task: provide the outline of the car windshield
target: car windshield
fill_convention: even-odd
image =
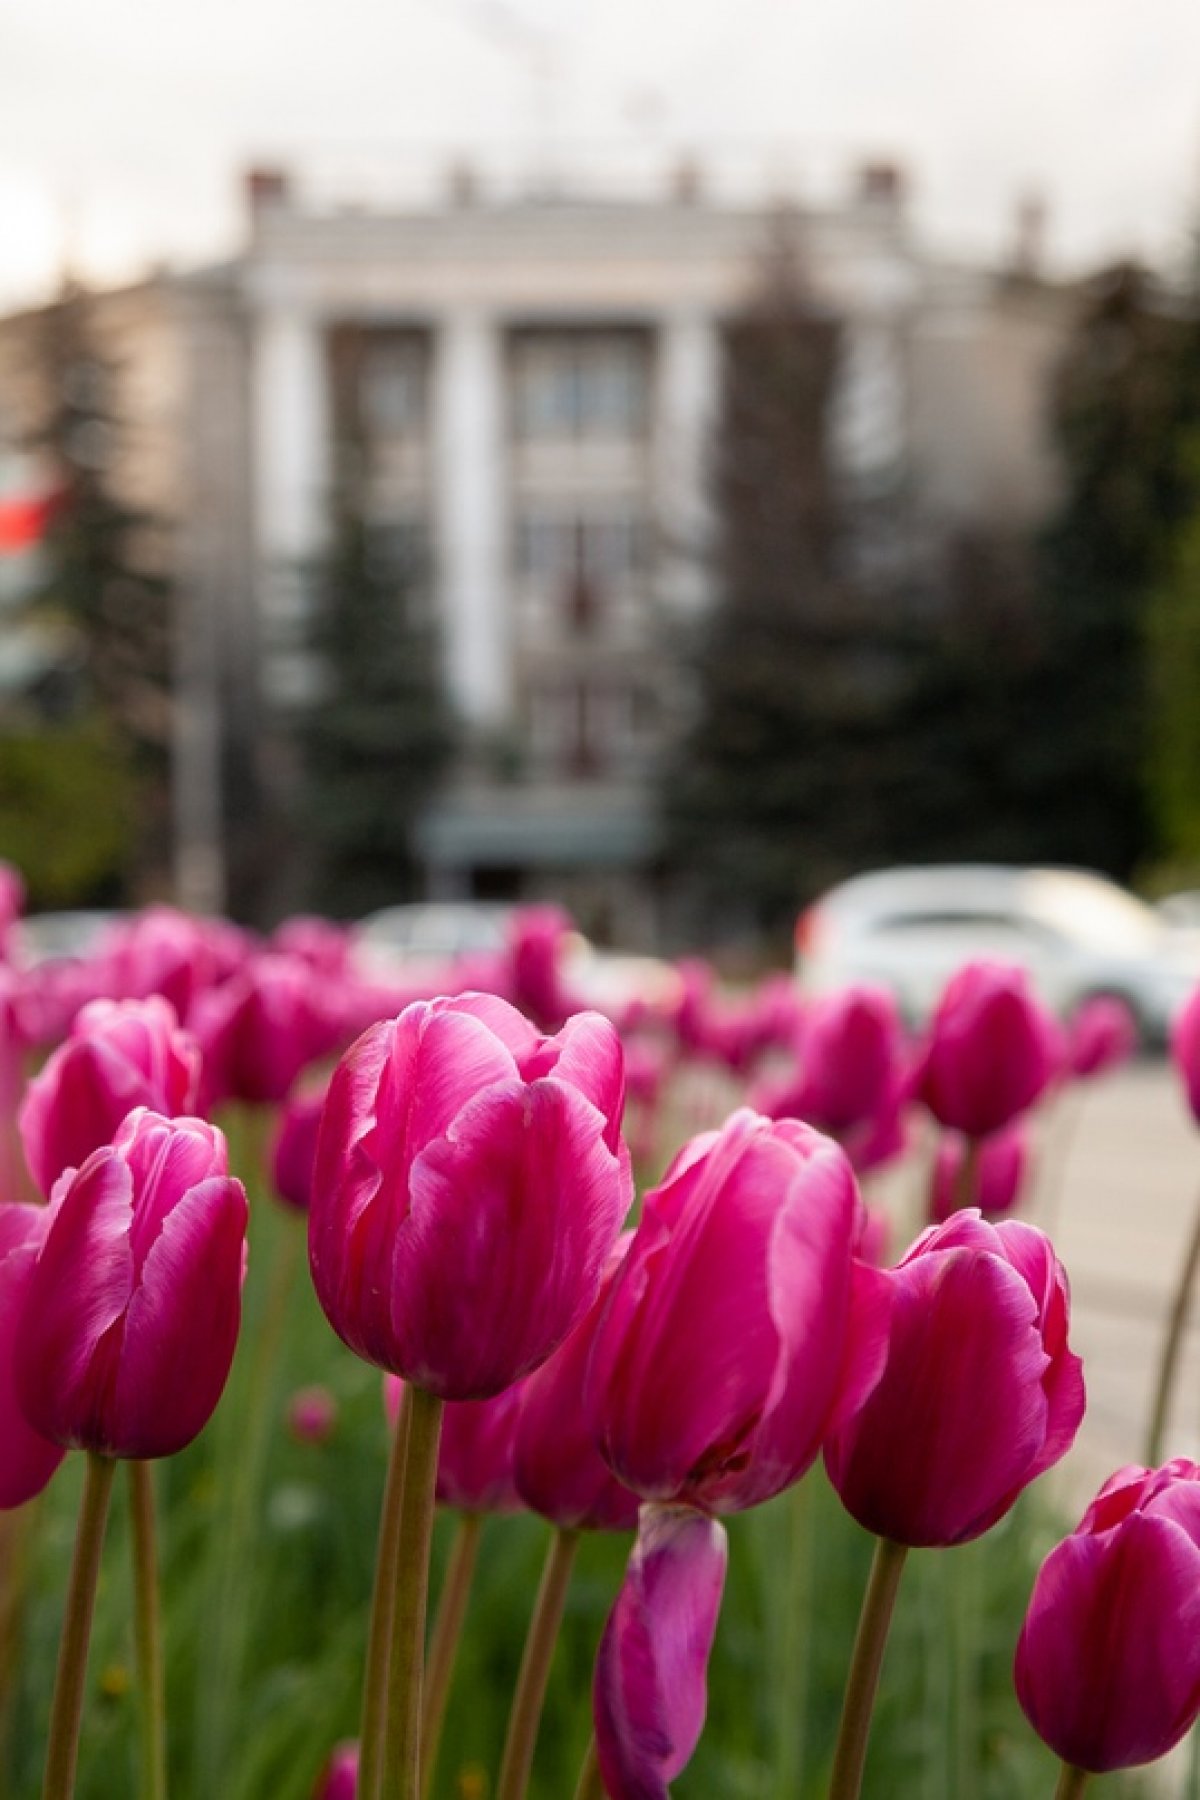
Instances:
[[[1087,876],[1049,873],[1029,876],[1027,900],[1029,913],[1077,942],[1090,948],[1137,953],[1151,949],[1162,936],[1162,924],[1149,906],[1114,885]]]

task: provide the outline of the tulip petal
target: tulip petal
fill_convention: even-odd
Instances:
[[[394,1296],[391,1341],[400,1348],[396,1366],[411,1379],[448,1399],[485,1399],[544,1361],[590,1308],[628,1202],[628,1187],[602,1137],[604,1121],[593,1106],[573,1089],[551,1077],[525,1086],[518,1081],[494,1084],[469,1103],[454,1122],[453,1135],[428,1144],[411,1165],[411,1208],[396,1233],[390,1295]]]
[[[621,1590],[604,1631],[597,1656],[594,1691],[595,1732],[600,1768],[610,1800],[667,1800],[670,1782],[684,1769],[698,1742],[707,1708],[706,1672],[723,1590],[727,1555],[726,1536],[719,1523],[689,1508],[650,1506],[642,1508],[638,1536]]]
[[[619,1038],[609,1020],[594,1012],[583,1012],[570,1018],[555,1038],[544,1040],[539,1055],[521,1061],[521,1075],[528,1080],[550,1072],[582,1093],[606,1119],[605,1140],[610,1150],[618,1151],[625,1094],[624,1059]]]
[[[123,1456],[156,1457],[175,1453],[199,1434],[218,1402],[231,1366],[240,1320],[240,1297],[247,1209],[241,1182],[218,1176],[201,1182],[182,1195],[165,1219],[142,1268],[140,1282],[129,1304],[113,1403]]]
[[[959,1543],[980,1534],[1005,1511],[1038,1462],[1045,1438],[1048,1404],[1042,1383],[1049,1361],[1041,1341],[1035,1302],[1022,1276],[998,1256],[965,1247],[908,1261],[902,1281],[894,1281],[888,1365],[859,1412],[828,1439],[825,1455],[829,1476],[848,1510],[868,1531],[913,1546]]]
[[[65,1454],[64,1448],[32,1429],[17,1401],[13,1365],[18,1329],[18,1317],[28,1283],[50,1220],[45,1208],[14,1204],[0,1205],[0,1509],[15,1508],[44,1489]]]
[[[15,1366],[19,1404],[36,1430],[64,1445],[90,1441],[89,1431],[101,1421],[115,1370],[120,1335],[113,1335],[132,1294],[135,1275],[130,1236],[133,1208],[133,1181],[127,1163],[110,1150],[97,1151],[73,1179],[57,1190],[48,1233],[26,1289],[19,1322]]]

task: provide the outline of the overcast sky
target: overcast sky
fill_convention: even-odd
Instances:
[[[675,147],[708,148],[734,164],[797,168],[813,193],[829,194],[835,174],[865,156],[896,158],[909,170],[916,220],[939,247],[985,255],[1007,243],[1016,198],[1036,189],[1049,201],[1049,250],[1067,269],[1128,249],[1161,259],[1178,254],[1193,210],[1200,213],[1200,4],[1193,0],[696,0],[191,0],[0,0],[0,304],[35,296],[68,252],[89,273],[119,277],[156,258],[193,262],[231,250],[238,241],[237,171],[251,158],[405,174],[436,152],[525,153],[613,165]]]

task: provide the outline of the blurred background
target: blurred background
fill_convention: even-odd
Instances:
[[[986,17],[939,0],[850,0],[834,17],[779,0],[586,4],[581,0],[162,4],[0,0],[0,851],[23,866],[36,907],[118,908],[163,896],[265,925],[303,906],[356,918],[390,902],[560,900],[598,940],[654,949],[779,946],[803,904],[850,873],[895,862],[1078,863],[1156,892],[1200,884],[1200,26],[1188,0],[1014,5]]]

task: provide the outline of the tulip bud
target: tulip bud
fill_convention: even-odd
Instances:
[[[1071,1019],[1068,1036],[1068,1059],[1071,1072],[1079,1079],[1088,1079],[1128,1061],[1137,1049],[1139,1037],[1138,1024],[1128,1004],[1114,996],[1099,995],[1084,1001]]]
[[[514,1440],[523,1384],[518,1384],[485,1401],[450,1402],[445,1408],[439,1445],[436,1497],[438,1503],[466,1513],[504,1513],[521,1511],[523,1503],[514,1486]],[[404,1384],[398,1377],[385,1374],[383,1386],[385,1410],[393,1430],[398,1422]]]
[[[318,1134],[327,1091],[327,1084],[315,1092],[295,1095],[284,1102],[272,1148],[270,1176],[273,1190],[285,1204],[297,1211],[307,1212],[311,1197]]]
[[[1016,1208],[1027,1178],[1030,1159],[1027,1132],[1017,1124],[979,1141],[975,1148],[972,1192],[962,1196],[963,1173],[971,1149],[966,1140],[954,1134],[943,1135],[935,1161],[930,1202],[930,1222],[942,1223],[963,1206],[975,1206],[989,1219],[1004,1215]]]
[[[349,1051],[334,1073],[320,1131],[310,1224],[310,1259],[317,1295],[334,1329],[357,1354],[447,1400],[482,1399],[498,1393],[545,1360],[590,1308],[632,1194],[628,1153],[620,1139],[623,1081],[620,1043],[610,1023],[594,1014],[576,1015],[554,1038],[544,1038],[508,1004],[492,996],[470,995],[411,1005],[398,1019],[372,1028]]]
[[[299,1443],[317,1445],[327,1442],[336,1428],[338,1413],[337,1400],[325,1386],[313,1385],[296,1391],[289,1401],[287,1409],[287,1422],[290,1433]]]
[[[1198,986],[1181,1008],[1173,1023],[1170,1043],[1172,1059],[1183,1083],[1188,1104],[1195,1120],[1200,1124],[1200,986]]]
[[[838,1138],[879,1118],[892,1098],[898,1077],[902,1051],[902,1032],[895,1000],[889,991],[861,984],[817,998],[809,1009],[802,1047],[801,1075],[793,1114]]]
[[[359,1759],[359,1749],[356,1742],[345,1742],[337,1747],[323,1770],[313,1794],[313,1800],[356,1800]]]
[[[200,1067],[200,1050],[190,1034],[180,1029],[170,1003],[158,997],[121,1002],[97,1000],[83,1007],[76,1017],[68,1040],[50,1057],[41,1073],[30,1083],[20,1114],[20,1129],[30,1169],[42,1192],[48,1195],[64,1168],[78,1168],[95,1149],[110,1143],[129,1112],[144,1106],[171,1118],[190,1112],[195,1107]]]
[[[727,1553],[726,1536],[721,1524],[688,1508],[651,1505],[643,1508],[637,1539],[618,1598],[603,1633],[597,1656],[594,1689],[594,1720],[599,1765],[609,1800],[669,1800],[669,1784],[686,1768],[702,1730],[707,1705],[706,1672],[723,1590]]]
[[[110,1456],[149,1458],[174,1454],[201,1431],[218,1401],[230,1368],[239,1324],[247,1211],[242,1185],[228,1177],[226,1147],[220,1131],[198,1119],[169,1120],[141,1108],[126,1118],[111,1146],[95,1151],[79,1170],[66,1170],[55,1190],[46,1238],[27,1284],[18,1322],[15,1363],[18,1400],[31,1425],[53,1441]]]
[[[685,1147],[645,1203],[643,1216],[599,1324],[586,1378],[585,1403],[602,1454],[620,1480],[646,1500],[679,1501],[722,1513],[760,1503],[799,1478],[820,1448],[838,1399],[872,1371],[858,1366],[860,1352],[870,1360],[870,1343],[851,1332],[852,1297],[870,1273],[853,1258],[862,1206],[847,1159],[835,1143],[796,1121],[770,1121],[742,1109],[717,1133],[702,1135]]]
[[[1200,1711],[1200,1466],[1179,1458],[1156,1471],[1132,1466],[1119,1470],[1100,1491],[1075,1531],[1049,1553],[1038,1575],[1016,1653],[1015,1678],[1019,1701],[1034,1729],[1068,1765],[1095,1774],[1148,1763],[1166,1754],[1185,1735]]]
[[[17,1507],[41,1492],[62,1460],[64,1449],[32,1428],[19,1405],[15,1385],[15,1360],[18,1320],[33,1269],[50,1222],[50,1211],[46,1207],[21,1204],[0,1204],[0,1510]]]
[[[585,1375],[598,1325],[605,1311],[612,1283],[634,1235],[626,1232],[614,1248],[601,1290],[590,1312],[551,1358],[524,1381],[515,1432],[514,1473],[517,1493],[525,1504],[563,1530],[631,1530],[637,1521],[639,1499],[618,1481],[597,1451],[583,1406]]]
[[[188,1023],[198,998],[221,978],[228,960],[222,949],[215,921],[204,921],[165,905],[148,908],[107,933],[102,950],[112,994],[125,998],[164,997],[174,1008],[179,1019]]]
[[[1067,1347],[1068,1293],[1065,1275],[1044,1233],[1014,1220],[991,1225],[970,1209],[923,1233],[895,1268],[868,1272],[886,1350],[876,1380],[841,1417],[824,1446],[827,1471],[847,1510],[869,1531],[907,1546],[945,1546],[976,1538],[1003,1516],[1026,1485],[1066,1454],[1085,1410],[1082,1365]]]
[[[1023,970],[996,963],[976,962],[963,967],[948,983],[930,1026],[918,1087],[919,1096],[942,1126],[979,1139],[1009,1123],[1038,1099],[1057,1070],[1057,1031],[1054,1023],[1033,997]]]
[[[330,1051],[336,1041],[336,1023],[321,980],[305,963],[283,955],[263,954],[254,958],[239,975],[204,996],[195,1011],[193,1024],[204,1055],[204,1096],[209,1107],[229,1098],[255,1104],[275,1104],[285,1099],[303,1069]]]

